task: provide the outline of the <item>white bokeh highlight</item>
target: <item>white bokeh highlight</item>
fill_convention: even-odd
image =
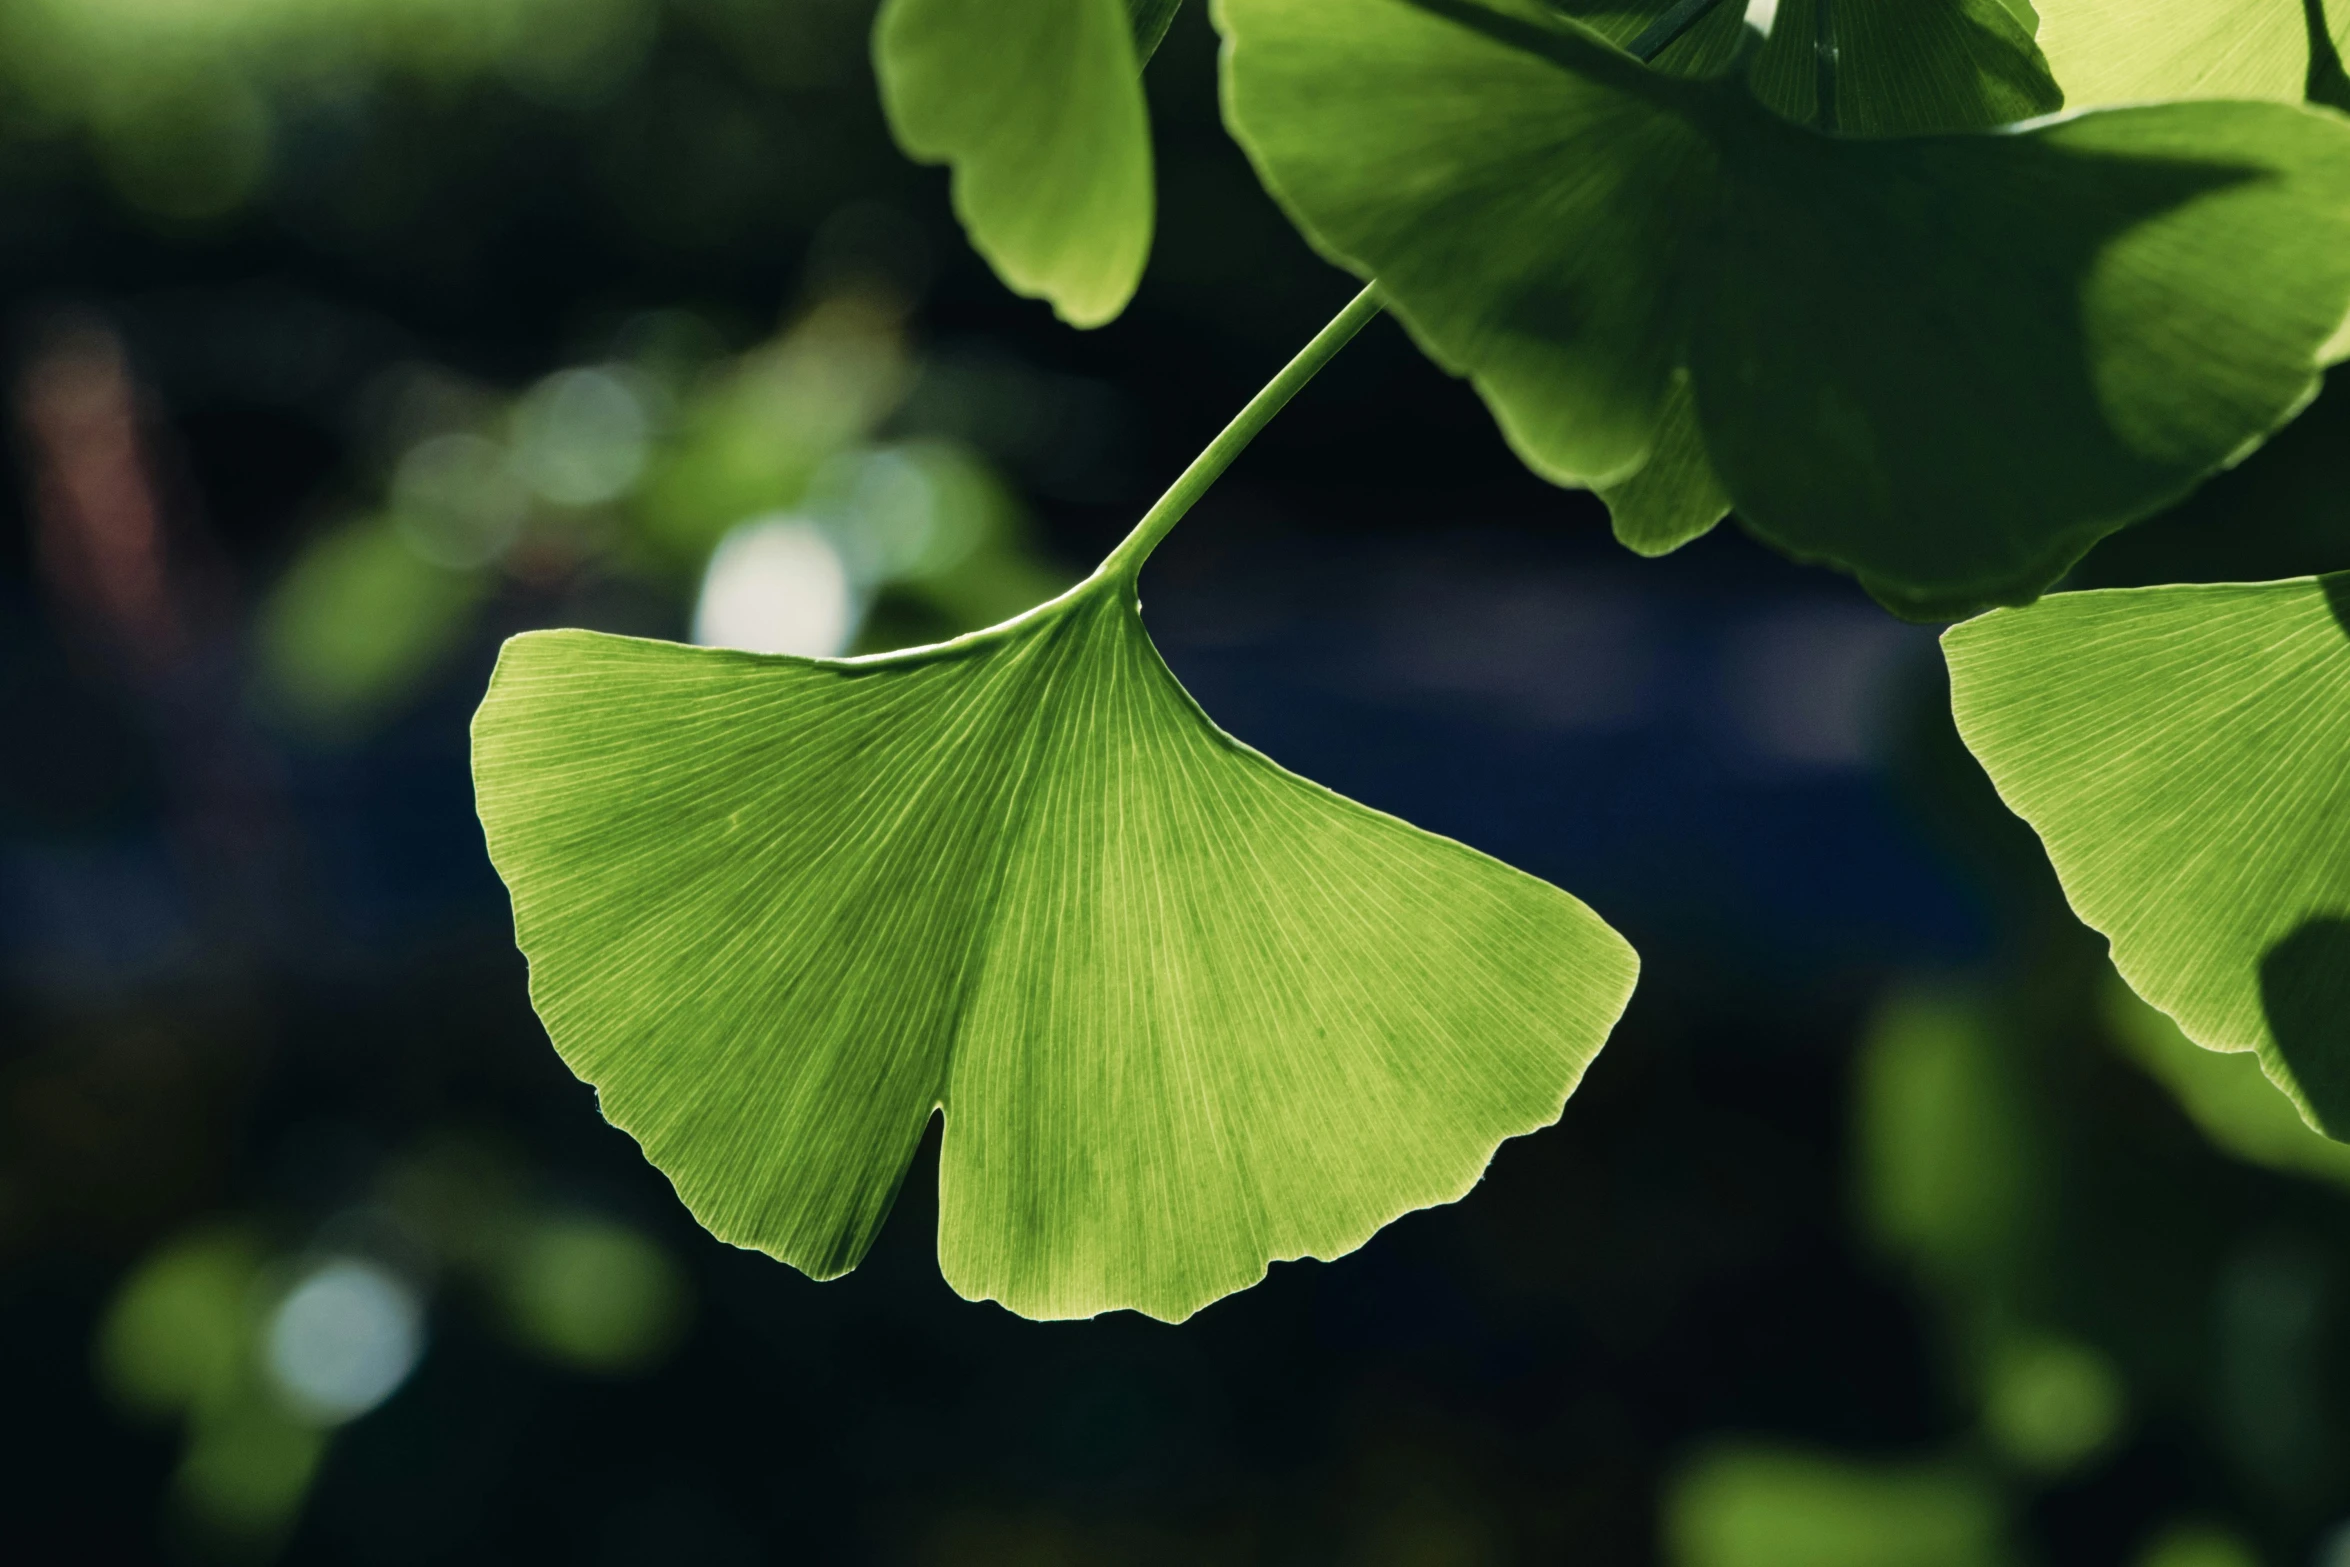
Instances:
[[[720,542],[706,569],[693,621],[693,640],[698,644],[753,652],[828,657],[846,652],[858,628],[861,606],[848,567],[827,533],[811,521],[786,514],[775,514],[738,525]]]
[[[297,1411],[321,1424],[338,1424],[362,1415],[388,1398],[411,1374],[423,1351],[423,1304],[416,1290],[391,1270],[358,1258],[339,1258],[319,1264],[288,1292],[270,1316],[264,1340],[265,1365],[272,1382]]]

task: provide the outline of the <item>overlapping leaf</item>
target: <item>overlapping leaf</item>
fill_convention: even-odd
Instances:
[[[1332,259],[1378,279],[1391,307],[1437,362],[1472,379],[1529,465],[1560,483],[1620,488],[1663,452],[1670,498],[1631,531],[1662,546],[1702,528],[1698,449],[1745,523],[1792,554],[1848,568],[1894,607],[1928,615],[2030,598],[2102,535],[2157,509],[2254,446],[2303,404],[2350,305],[2350,126],[2286,105],[2201,104],[2103,112],[2002,133],[1835,140],[1768,113],[1738,80],[1679,77],[1640,66],[1584,27],[1534,6],[1457,0],[1221,0],[1228,116],[1276,196]],[[1694,442],[1673,410],[1684,375]],[[2011,79],[1977,71],[1982,93]]]
[[[1750,66],[1750,82],[1757,100],[1786,118],[1852,135],[1879,137],[1979,129],[2018,121],[2055,110],[2064,100],[2031,34],[2001,0],[1831,0],[1835,65],[1829,115],[1822,115],[1817,57],[1819,0],[1781,0],[1767,42]]]
[[[899,143],[916,159],[952,164],[954,207],[975,246],[1015,292],[1049,300],[1064,319],[1077,326],[1098,326],[1119,314],[1136,287],[1149,252],[1154,218],[1151,145],[1139,69],[1175,15],[1180,0],[1111,0],[887,0],[876,20],[873,52],[884,105]]]
[[[2321,1131],[2350,1140],[2350,621],[2350,575],[2251,585],[2177,586],[2055,595],[2027,608],[1996,611],[1944,634],[1958,728],[2010,806],[2038,830],[2075,911],[2110,939],[2115,966],[2134,989],[2208,1049],[2257,1052],[2264,1069]]]
[[[2307,99],[2350,110],[2350,79],[2345,79],[2341,55],[2350,45],[2350,4],[2343,0],[2038,0],[2040,44],[2073,107],[2164,99],[2267,99],[2294,103]]]
[[[862,662],[767,657],[574,632],[534,633],[509,642],[475,726],[476,788],[492,856],[511,891],[536,1005],[558,1049],[713,1232],[826,1278],[852,1267],[873,1239],[929,1119],[944,1109],[939,1255],[954,1287],[1036,1317],[1082,1316],[1121,1306],[1176,1320],[1262,1276],[1269,1259],[1343,1254],[1401,1212],[1463,1195],[1502,1139],[1549,1124],[1625,1005],[1637,962],[1622,940],[1566,893],[1298,779],[1215,729],[1177,684],[1143,634],[1130,583],[1099,577],[1049,607],[961,642]]]

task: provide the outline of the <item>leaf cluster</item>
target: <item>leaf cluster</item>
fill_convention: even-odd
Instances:
[[[2340,580],[2041,596],[2106,535],[2167,509],[2291,422],[2350,343],[2350,126],[2335,112],[2347,15],[2261,0],[1787,0],[1772,13],[1680,0],[1213,0],[1226,123],[1299,231],[1366,290],[1229,428],[1086,583],[988,632],[876,660],[792,660],[557,632],[510,643],[475,727],[480,808],[554,1044],[714,1231],[829,1277],[863,1255],[932,1114],[944,1111],[941,1258],[956,1288],[1032,1315],[1188,1314],[1284,1257],[1339,1255],[1400,1212],[1465,1193],[1500,1140],[1548,1124],[1626,1002],[1636,965],[1623,941],[1568,895],[1298,780],[1218,731],[1156,659],[1134,598],[1141,560],[1263,423],[1377,309],[1391,311],[1433,363],[1470,381],[1534,472],[1602,495],[1626,546],[1662,554],[1731,517],[1782,552],[1849,572],[1897,614],[1939,620],[2002,607],[1948,634],[1959,726],[2137,988],[2206,1046],[2252,1051],[2318,1126],[2350,1136],[2350,806],[2341,793],[2350,653]],[[1155,213],[1144,72],[1177,0],[886,0],[873,39],[883,103],[907,152],[950,167],[955,210],[1002,280],[1084,328],[1114,319],[1145,275]]]

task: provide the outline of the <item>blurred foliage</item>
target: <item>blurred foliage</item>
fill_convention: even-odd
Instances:
[[[2135,1567],[2258,1567],[2259,1558],[2241,1537],[2225,1529],[2205,1524],[2185,1523],[2172,1526],[2155,1537]]]
[[[1778,1448],[1725,1449],[1699,1459],[1678,1477],[1669,1506],[1667,1530],[1674,1567],[1998,1567],[2015,1559],[2005,1545],[2000,1499],[1985,1483],[1956,1469],[1861,1464]]]
[[[1010,307],[953,243],[943,195],[888,150],[864,75],[866,8],[830,0],[677,0],[640,6],[512,0],[26,0],[0,7],[0,150],[13,292],[98,301],[121,321],[199,511],[259,615],[250,643],[271,709],[351,750],[238,752],[198,726],[201,667],[162,693],[112,677],[18,542],[0,629],[10,812],[0,878],[11,958],[0,1064],[0,1344],[20,1442],[7,1494],[24,1559],[150,1560],[159,1494],[193,1544],[272,1539],[298,1507],[305,1560],[749,1561],[774,1553],[946,1562],[1655,1560],[1658,1545],[1830,1563],[1900,1515],[2047,1567],[2307,1567],[2346,1511],[2342,1166],[2242,1058],[2201,1053],[2125,994],[2057,900],[2036,842],[1987,792],[1928,680],[1905,701],[1904,787],[1998,931],[1980,968],[1915,978],[1862,966],[1756,989],[1721,978],[1722,952],[1658,938],[1659,991],[1553,1132],[1511,1146],[1463,1208],[1413,1220],[1339,1268],[1294,1268],[1178,1336],[1113,1322],[1033,1332],[944,1300],[916,1179],[864,1285],[798,1292],[607,1194],[668,1198],[572,1083],[548,1081],[504,933],[456,895],[402,927],[422,867],[480,857],[461,798],[463,717],[398,726],[482,671],[496,635],[558,618],[680,635],[715,549],[742,525],[793,518],[865,577],[857,648],[925,640],[1032,603],[1063,581],[1028,517],[1079,553],[1132,506],[1119,399],[1147,414],[1136,470],[1169,471],[1338,298],[1217,128],[1208,30],[1187,6],[1151,79],[1168,231],[1127,320],[1082,342]],[[1605,523],[1520,477],[1474,400],[1370,333],[1261,450],[1165,577],[1229,567],[1233,540],[1323,527],[1333,549],[1488,518],[1544,538]],[[2171,513],[2101,544],[2072,585],[2270,577],[2350,565],[2338,394]],[[329,1429],[293,1415],[261,1369],[272,1311],[328,1260],[384,1267],[430,1302],[417,1372],[373,1412]],[[32,944],[27,891],[51,875],[122,951],[153,918],[180,967],[66,970]],[[327,891],[277,899],[298,963],[214,915],[242,885],[205,868],[300,854],[332,869]],[[1721,536],[1681,556],[1724,616],[1786,580]],[[362,1120],[389,1149],[347,1181],[290,1154],[320,1115]],[[206,923],[145,913],[139,856],[193,866]],[[1495,755],[1466,744],[1429,764],[1465,793]],[[1849,1137],[1823,1112],[1856,1045]],[[1377,766],[1416,734],[1375,713]],[[1282,611],[1235,600],[1235,637]],[[1560,777],[1524,813],[1580,801]],[[496,1130],[448,1133],[453,1102]]]
[[[748,644],[807,652],[874,651],[952,636],[1003,619],[1055,593],[1071,579],[1037,554],[1026,515],[987,457],[961,441],[933,436],[877,439],[923,373],[905,340],[902,304],[868,281],[819,298],[777,337],[736,356],[696,354],[709,332],[682,311],[636,318],[620,334],[627,357],[555,371],[507,398],[422,366],[405,371],[385,399],[392,458],[380,508],[317,534],[292,561],[261,610],[258,650],[265,694],[284,715],[317,734],[349,738],[389,714],[434,675],[505,581],[540,585],[587,576],[625,576],[667,595],[694,584],[728,538],[781,521],[811,527],[846,578],[842,645]],[[752,581],[743,614],[789,615],[789,586]]]
[[[283,1539],[324,1450],[323,1424],[292,1405],[269,1378],[264,1347],[271,1303],[270,1257],[255,1233],[209,1224],[168,1242],[127,1276],[101,1329],[98,1345],[100,1379],[127,1408],[148,1419],[177,1419],[189,1433],[172,1490],[184,1523],[212,1541],[265,1548]]]
[[[289,131],[306,119],[349,112],[390,79],[444,89],[488,78],[550,107],[585,108],[607,99],[642,66],[662,15],[655,0],[211,0],[21,0],[0,13],[0,69],[11,92],[17,136],[72,131],[87,137],[108,177],[126,200],[163,219],[218,218],[260,197],[285,156]],[[719,1],[702,6],[725,25],[742,7]],[[787,7],[792,20],[804,20],[809,7]]]
[[[2165,1085],[2214,1145],[2232,1155],[2272,1169],[2350,1186],[2350,1148],[2316,1131],[2266,1077],[2258,1058],[2250,1053],[2231,1054],[2207,1050],[2191,1041],[2171,1018],[2142,1000],[2117,975],[2105,992],[2107,1019],[2117,1042],[2157,1080]]]
[[[540,1353],[587,1371],[624,1372],[652,1367],[674,1346],[686,1322],[686,1294],[682,1277],[665,1252],[636,1229],[586,1214],[550,1218],[529,1230],[499,1278],[517,1338]]]
[[[436,1289],[476,1301],[523,1352],[582,1375],[637,1375],[656,1368],[675,1347],[693,1311],[690,1290],[670,1253],[637,1227],[602,1214],[546,1204],[510,1156],[474,1137],[438,1134],[386,1160],[369,1200],[332,1217],[299,1246],[262,1218],[206,1220],[162,1242],[125,1275],[101,1323],[95,1349],[97,1378],[124,1411],[143,1421],[181,1424],[186,1434],[171,1494],[188,1544],[205,1554],[271,1555],[292,1531],[334,1431],[396,1395],[426,1351],[425,1306]]]

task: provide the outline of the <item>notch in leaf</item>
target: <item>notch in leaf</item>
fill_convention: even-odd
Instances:
[[[1070,325],[1093,328],[1117,317],[1135,290],[1149,253],[1154,219],[1152,155],[1141,71],[1178,11],[1181,0],[886,0],[875,22],[874,59],[885,111],[901,147],[919,161],[951,164],[954,208],[973,244],[1015,293],[1046,299]]]
[[[1567,893],[1299,779],[1216,729],[1166,671],[1142,629],[1130,579],[1111,573],[1005,626],[932,649],[845,663],[736,653],[571,631],[527,634],[507,644],[475,726],[475,783],[493,860],[510,888],[535,1004],[557,1048],[712,1232],[826,1278],[847,1271],[870,1246],[931,1115],[944,1111],[938,1248],[950,1284],[1033,1317],[1081,1317],[1122,1306],[1174,1321],[1262,1277],[1270,1259],[1343,1255],[1402,1212],[1464,1196],[1502,1139],[1550,1124],[1622,1010],[1637,970],[1627,944]]]
[[[1847,568],[1894,609],[1930,618],[2035,596],[2103,535],[2151,513],[2244,455],[2308,401],[2350,311],[2350,126],[2288,105],[2206,103],[2108,111],[1990,133],[1831,139],[1771,112],[1742,77],[1683,76],[1637,64],[1596,32],[1528,0],[1221,0],[1227,116],[1272,192],[1332,260],[1370,277],[1431,358],[1475,383],[1520,456],[1545,477],[1610,493],[1629,543],[1656,551],[1704,530],[1722,503],[1787,553]],[[1947,82],[1970,77],[1988,106],[2024,78],[1944,50]],[[1891,59],[1877,75],[1843,64],[1838,94],[1904,79]],[[1966,37],[1995,37],[1994,5]]]
[[[1943,636],[1958,729],[2009,805],[2039,832],[2069,900],[2081,919],[2110,938],[2114,965],[2134,989],[2207,1049],[2256,1052],[2264,1070],[2321,1132],[2350,1141],[2350,574],[2249,585],[2186,585],[2061,594],[1954,626]]]

